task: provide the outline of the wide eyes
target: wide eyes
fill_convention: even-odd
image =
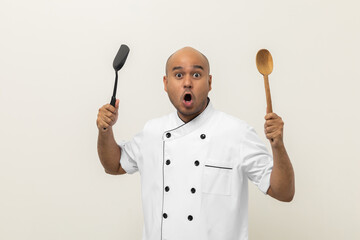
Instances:
[[[195,78],[199,78],[201,75],[198,73],[194,73],[193,76]]]
[[[201,76],[201,74],[197,72],[195,74],[194,72],[192,76],[195,78],[200,78]],[[175,76],[177,78],[182,78],[184,75],[181,73],[176,73]]]
[[[180,78],[184,75],[181,73],[176,73],[175,76],[176,78]]]

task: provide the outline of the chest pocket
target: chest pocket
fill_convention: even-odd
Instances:
[[[227,162],[209,161],[205,163],[203,169],[202,192],[207,193],[223,195],[231,195],[231,182],[233,171],[233,167]]]

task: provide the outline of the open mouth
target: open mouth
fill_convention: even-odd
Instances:
[[[183,104],[184,104],[186,108],[191,108],[193,104],[193,97],[191,93],[185,93],[185,95],[183,97]]]
[[[186,95],[185,93],[184,100],[186,102],[191,102],[192,98],[192,95],[188,93]]]

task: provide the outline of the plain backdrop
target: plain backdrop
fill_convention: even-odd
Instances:
[[[274,72],[269,76],[274,110],[285,120],[285,143],[295,169],[296,181],[296,195],[292,203],[282,203],[264,195],[250,183],[249,209],[250,239],[302,240],[307,239],[360,239],[360,200],[359,171],[360,167],[359,114],[360,17],[359,13],[360,5],[357,0],[309,0],[295,1],[283,0],[231,1],[107,0],[100,1],[88,0],[1,0],[0,5],[0,206],[0,239],[8,240],[83,239],[92,240],[141,239],[143,225],[139,174],[120,176],[106,175],[99,161],[96,149],[97,136],[96,117],[99,108],[110,101],[114,80],[112,62],[121,43],[126,43],[131,49],[127,62],[119,74],[118,96],[120,100],[120,117],[114,129],[117,141],[128,140],[143,128],[145,121],[174,111],[163,88],[162,78],[167,57],[176,50],[185,46],[192,46],[203,52],[210,60],[213,85],[210,97],[215,108],[243,119],[255,127],[259,135],[270,148],[263,132],[266,103],[262,77],[256,69],[255,56],[260,48],[269,48],[274,60]]]

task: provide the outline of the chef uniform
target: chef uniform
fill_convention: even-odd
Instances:
[[[210,102],[205,110],[199,115],[188,123],[184,123],[175,113],[147,122],[142,132],[136,135],[131,141],[120,144],[122,149],[120,162],[123,169],[130,174],[139,171],[141,178],[142,196],[144,219],[143,240],[248,240],[248,178],[265,194],[270,186],[270,179],[273,163],[272,157],[253,129],[243,121],[214,109]]]

